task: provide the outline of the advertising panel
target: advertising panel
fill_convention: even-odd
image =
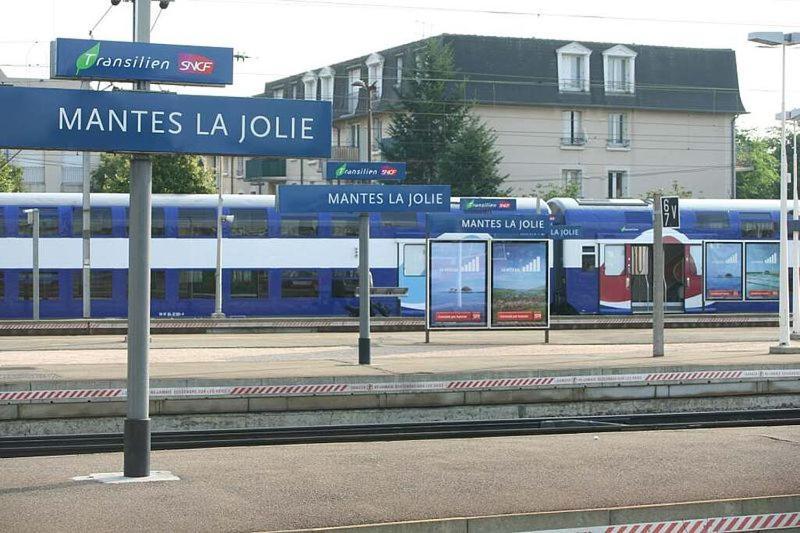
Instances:
[[[151,81],[163,84],[217,86],[233,84],[233,48],[111,41],[59,38],[51,43],[51,77],[58,79],[73,79],[119,81]]]
[[[308,157],[329,157],[331,150],[331,103],[322,101],[183,95],[151,92],[121,91],[98,91],[0,86],[0,116],[2,120],[0,131],[0,146],[12,148],[160,153],[179,153],[221,155]]]
[[[745,298],[756,300],[774,300],[779,298],[779,245],[775,243],[746,243]]]
[[[428,322],[429,328],[484,328],[488,326],[487,315],[487,291],[488,287],[487,264],[488,245],[486,241],[431,241],[429,251]]]
[[[401,181],[405,179],[406,175],[406,163],[384,162],[352,162],[330,161],[326,163],[325,179],[330,180],[334,180],[371,181],[369,180],[382,181]]]
[[[742,296],[742,247],[740,243],[708,242],[706,246],[705,275],[705,300],[741,300]]]
[[[384,212],[411,212],[450,211],[450,185],[418,185],[414,186],[392,185],[361,185],[321,186],[282,185],[278,187],[277,208],[281,213],[310,213],[329,212],[333,213]]]
[[[548,244],[543,241],[492,241],[492,250],[491,327],[496,328],[544,328],[548,326],[549,316]]]

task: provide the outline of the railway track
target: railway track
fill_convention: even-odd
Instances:
[[[790,425],[800,425],[800,409],[759,410],[600,416],[576,418],[538,418],[482,421],[298,427],[169,432],[156,432],[152,434],[152,448],[156,450],[236,446],[271,445],[457,438],[465,438],[622,431],[640,431],[734,427]],[[123,451],[122,434],[82,434],[76,435],[25,436],[0,437],[0,458],[111,452]]]

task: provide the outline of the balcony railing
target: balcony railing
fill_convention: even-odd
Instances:
[[[350,146],[332,146],[331,149],[331,159],[338,161],[360,161],[359,152],[359,148]]]
[[[582,136],[575,136],[571,137],[561,137],[561,146],[584,146],[586,143],[586,138]]]
[[[630,139],[616,138],[607,139],[607,146],[613,148],[630,148]]]

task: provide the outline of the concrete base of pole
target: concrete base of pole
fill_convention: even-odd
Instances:
[[[211,318],[220,319],[226,318],[225,312],[224,314],[223,312],[217,313],[216,312],[211,314]]]
[[[782,345],[776,345],[769,348],[769,354],[800,354],[800,346]]]
[[[146,477],[150,475],[150,458],[151,442],[150,419],[134,419],[126,418],[124,422],[124,476],[130,478]]]
[[[359,338],[358,353],[359,364],[364,365],[369,365],[371,362],[371,338]]]
[[[93,481],[105,484],[113,484],[136,483],[164,481],[178,481],[180,478],[168,471],[151,471],[148,476],[138,477],[126,477],[123,472],[101,473],[95,473],[85,476],[72,477],[72,481]]]

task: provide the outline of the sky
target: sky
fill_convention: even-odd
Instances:
[[[712,48],[728,48],[736,50],[742,99],[749,114],[739,118],[740,128],[777,126],[774,116],[780,111],[780,50],[759,47],[747,41],[748,31],[800,31],[800,0],[673,0],[667,2],[616,0],[601,2],[594,0],[431,0],[176,0],[158,17],[151,37],[153,42],[231,47],[250,58],[235,63],[234,85],[223,89],[169,87],[178,92],[239,96],[261,93],[265,82],[441,33],[453,33]],[[8,76],[46,78],[49,71],[49,42],[56,37],[88,38],[91,28],[95,39],[129,40],[132,32],[132,4],[125,2],[109,10],[110,0],[4,0],[0,24],[0,67]],[[800,45],[787,50],[787,109],[800,108]],[[162,11],[153,3],[153,20]]]

